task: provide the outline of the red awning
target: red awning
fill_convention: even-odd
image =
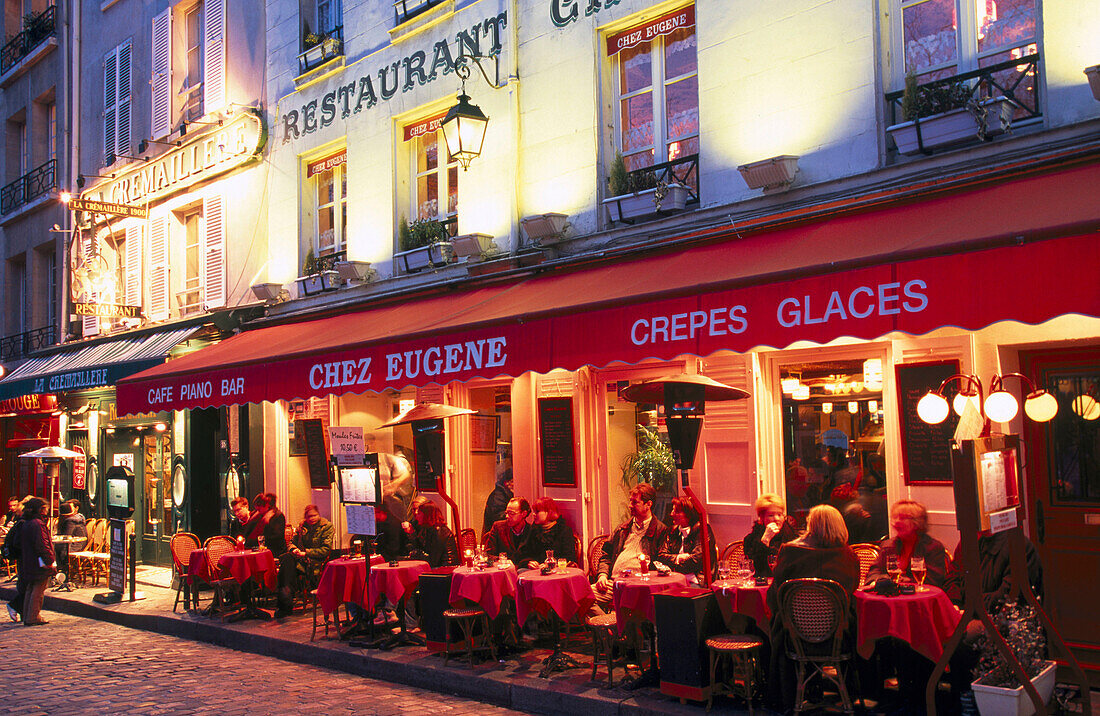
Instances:
[[[918,336],[945,325],[975,330],[1005,319],[1035,324],[1069,312],[1100,317],[1100,292],[1095,273],[1100,261],[1100,234],[1092,233],[965,251],[978,237],[1003,236],[1098,220],[1097,209],[1066,188],[1100,181],[1099,167],[1074,170],[877,212],[583,270],[536,275],[509,285],[487,287],[330,317],[245,331],[220,343],[121,380],[116,387],[120,414],[352,393],[594,365],[748,350],[760,346],[783,347],[801,339],[822,343],[844,336],[871,340],[896,330]]]

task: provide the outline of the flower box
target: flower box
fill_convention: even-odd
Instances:
[[[427,268],[439,268],[454,262],[454,246],[449,242],[436,242],[429,245],[395,253],[394,257],[403,268],[405,273],[416,273]]]
[[[348,281],[361,282],[369,279],[371,272],[371,263],[364,261],[338,261],[335,265],[336,270],[344,281]]]
[[[524,217],[520,221],[521,229],[528,244],[533,245],[544,246],[557,243],[563,239],[568,217],[561,213],[552,212]]]
[[[311,296],[319,294],[325,291],[337,290],[342,283],[339,274],[335,271],[331,270],[327,270],[319,273],[297,278],[296,281],[298,285],[300,296]]]
[[[926,151],[977,141],[979,132],[978,121],[968,107],[888,126],[887,130],[901,154],[914,155]],[[982,101],[980,105],[985,111],[984,132],[986,137],[995,136],[1009,131],[1013,110],[1013,104],[1003,96]],[[918,123],[920,135],[918,139]]]
[[[500,252],[491,235],[478,233],[455,236],[451,242],[457,259],[465,258],[469,262],[479,261],[489,255]]]
[[[604,199],[602,203],[606,206],[612,222],[632,223],[640,219],[683,210],[689,197],[689,192],[686,186],[679,184],[669,184],[664,189],[664,197],[658,198],[658,187],[629,194]]]
[[[979,713],[983,716],[1029,716],[1035,713],[1034,706],[1023,686],[1013,689],[986,685],[973,681],[972,688]],[[1054,690],[1056,663],[1048,662],[1047,666],[1031,680],[1044,704],[1049,703]]]

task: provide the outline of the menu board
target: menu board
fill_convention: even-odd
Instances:
[[[329,471],[328,452],[325,443],[325,429],[321,419],[308,419],[297,421],[305,444],[310,484],[312,488],[327,488],[331,482],[331,475]]]
[[[378,459],[377,454],[366,455],[364,466],[354,467],[342,466],[338,468],[340,496],[343,503],[353,503],[376,504],[380,503]]]
[[[951,484],[951,470],[950,447],[958,417],[952,409],[942,423],[935,425],[926,424],[917,413],[917,405],[921,398],[930,391],[936,391],[945,379],[960,372],[958,360],[952,360],[932,363],[900,364],[895,368],[901,432],[902,454],[902,467],[906,484]],[[949,404],[956,391],[953,382],[943,393]]]
[[[543,482],[544,486],[576,486],[574,429],[573,421],[572,398],[564,398],[543,398],[538,400],[539,434]]]
[[[346,517],[346,525],[348,534],[373,536],[376,535],[375,508],[371,505],[351,504],[345,505]]]
[[[125,521],[118,519],[111,519],[109,523],[110,537],[108,576],[108,589],[121,594],[125,590],[126,570],[126,561],[127,551]]]

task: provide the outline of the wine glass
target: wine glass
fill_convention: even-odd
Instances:
[[[899,565],[898,556],[895,554],[888,554],[886,557],[886,569],[891,580],[897,583],[901,572]]]
[[[265,538],[262,534],[258,536],[258,546],[259,550],[263,550],[265,547]]]
[[[737,573],[738,581],[743,585],[747,585],[752,577],[752,573],[753,565],[751,559],[743,558],[738,561],[738,569]]]
[[[918,586],[916,591],[921,592],[927,591],[923,585],[926,575],[925,557],[913,555],[910,560],[910,570]]]
[[[773,577],[775,569],[778,559],[778,553],[772,553],[768,555],[767,560],[768,565]]]

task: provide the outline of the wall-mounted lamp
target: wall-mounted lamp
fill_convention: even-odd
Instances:
[[[794,155],[782,155],[739,166],[738,169],[747,185],[751,189],[762,189],[766,194],[784,190],[792,184],[797,173],[799,156]]]
[[[488,119],[478,106],[471,104],[465,90],[465,83],[471,74],[470,63],[476,64],[487,84],[494,89],[502,89],[504,85],[491,81],[480,61],[487,59],[492,59],[499,63],[498,57],[489,58],[478,55],[470,55],[463,53],[455,61],[455,72],[460,77],[462,85],[457,104],[450,109],[441,123],[441,128],[450,154],[462,167],[466,172],[471,161],[479,156],[482,150]],[[497,70],[499,74],[499,64]]]
[[[1019,373],[1010,373],[1002,375],[996,375],[992,378],[990,395],[983,400],[981,382],[976,375],[958,374],[946,378],[936,391],[930,391],[918,401],[917,412],[922,421],[931,424],[938,424],[945,420],[949,411],[947,400],[943,396],[943,391],[950,382],[960,380],[961,388],[954,398],[952,408],[961,416],[969,403],[974,406],[978,413],[989,420],[1003,423],[1011,421],[1018,414],[1019,404],[1016,398],[1005,390],[1003,384],[1006,378],[1014,377],[1020,379],[1029,389],[1024,405],[1025,414],[1034,422],[1047,422],[1054,418],[1058,410],[1057,399],[1044,389],[1037,388],[1031,379]]]
[[[178,136],[182,139],[186,134],[188,125],[217,126],[222,126],[223,122],[220,119],[214,122],[204,121],[193,121],[189,122],[185,121],[181,121]]]
[[[159,432],[163,432],[167,430],[167,425],[163,422],[158,422],[153,426],[155,431]]]
[[[568,218],[566,214],[551,212],[523,217],[520,221],[521,229],[528,243],[536,243],[553,242],[561,238],[568,224]]]
[[[89,174],[89,175],[82,174],[78,174],[76,181],[77,189],[83,189],[86,184],[86,178],[109,179],[114,179],[113,175],[109,176],[105,176]]]
[[[174,142],[168,142],[152,139],[141,139],[138,145],[139,154],[143,154],[149,149],[148,145],[151,143],[169,146],[177,147],[181,146],[182,142],[178,140]]]
[[[259,283],[251,286],[250,288],[254,296],[261,301],[270,302],[278,302],[289,297],[289,293],[281,283]]]
[[[109,166],[115,163],[119,158],[134,161],[148,161],[148,157],[136,157],[124,154],[108,153],[105,156],[105,165]]]

